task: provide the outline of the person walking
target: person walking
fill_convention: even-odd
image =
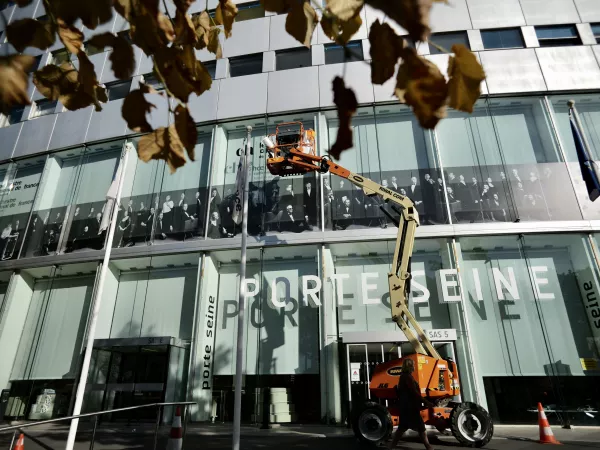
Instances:
[[[393,450],[402,436],[408,429],[418,432],[421,439],[427,450],[434,450],[430,443],[429,443],[424,422],[420,414],[421,405],[424,401],[429,406],[433,406],[430,402],[421,397],[419,385],[412,375],[415,369],[413,359],[405,359],[402,364],[401,375],[397,387],[397,391],[399,411],[399,424],[395,434],[388,448]]]

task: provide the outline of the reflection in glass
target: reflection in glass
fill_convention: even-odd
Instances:
[[[261,141],[264,136],[274,134],[279,125],[278,145],[299,142],[302,130],[314,129],[314,114],[307,115],[269,118],[267,123],[258,121],[253,124],[252,139],[253,153],[251,157],[250,182],[249,188],[248,233],[254,236],[261,236],[282,233],[299,233],[319,230],[319,206],[320,202],[316,173],[283,177],[273,176],[266,168],[265,149]],[[243,130],[247,124],[227,124],[221,130],[227,137],[221,143],[223,151],[216,150],[220,156],[215,166],[213,186],[209,195],[209,221],[207,229],[207,238],[214,239],[232,237],[241,232],[241,224],[234,222],[236,183],[237,172],[246,134]]]
[[[0,260],[17,259],[27,231],[27,225],[44,167],[46,157],[38,157],[6,164],[0,167],[0,175],[2,184],[0,188]]]
[[[460,238],[462,261],[461,270],[466,302],[465,306],[473,339],[477,344],[474,348],[479,374],[483,377],[489,410],[496,419],[510,423],[530,421],[531,413],[538,401],[550,404],[568,414],[572,421],[585,421],[585,416],[575,412],[585,406],[597,383],[593,372],[585,371],[581,358],[597,358],[599,354],[598,338],[586,294],[598,295],[598,275],[586,237],[578,235],[535,236],[515,237]],[[515,390],[507,397],[504,393],[509,384]]]
[[[600,95],[571,95],[569,96],[556,96],[549,99],[553,111],[557,129],[566,159],[569,165],[575,191],[581,207],[582,214],[585,219],[600,219],[600,206],[599,202],[594,203],[590,201],[586,186],[581,174],[581,169],[579,165],[569,120],[569,109],[567,104],[569,100],[576,100],[575,105],[588,142],[591,148],[589,149],[590,155],[596,162],[600,162]]]

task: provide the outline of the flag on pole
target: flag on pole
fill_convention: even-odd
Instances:
[[[236,189],[233,203],[232,214],[232,219],[237,225],[241,224],[242,220],[242,216],[244,184],[244,180],[245,176],[244,172],[244,168],[245,148],[241,150],[240,158],[237,166],[236,183]]]
[[[600,195],[600,174],[596,163],[591,159],[583,137],[583,131],[580,129],[574,116],[574,109],[572,109],[570,115],[570,123],[576,150],[583,179],[586,185],[589,197],[592,202],[596,200]]]
[[[102,217],[100,227],[98,233],[99,235],[103,232],[107,230],[110,224],[111,216],[112,211],[115,204],[117,195],[119,182],[121,177],[121,172],[122,168],[120,159],[118,167],[115,173],[111,184],[107,192],[106,197],[106,202],[103,209],[102,213]]]

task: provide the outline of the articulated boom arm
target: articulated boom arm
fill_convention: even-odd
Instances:
[[[382,197],[385,203],[392,203],[392,209],[399,214],[399,220],[390,215],[383,206],[379,207],[398,225],[398,231],[392,264],[392,269],[388,274],[389,289],[392,313],[392,318],[404,333],[415,349],[417,353],[431,356],[437,359],[442,359],[423,330],[408,308],[408,296],[410,292],[410,264],[414,245],[416,229],[419,224],[419,218],[413,202],[409,198],[399,194],[369,179],[353,173],[324,157],[316,156],[311,152],[301,151],[302,146],[291,148],[281,149],[269,140],[267,144],[269,156],[267,165],[271,173],[275,175],[286,175],[316,171],[324,173],[329,172],[341,177],[362,188],[366,195],[372,197],[378,195]],[[400,208],[393,206],[397,204]]]

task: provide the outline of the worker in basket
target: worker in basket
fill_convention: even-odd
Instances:
[[[415,369],[413,359],[405,359],[403,362],[401,372],[396,390],[397,390],[399,413],[399,420],[398,427],[388,448],[393,449],[406,431],[410,429],[419,433],[419,436],[425,446],[426,450],[434,450],[429,442],[427,437],[425,425],[420,413],[421,406],[423,402],[429,407],[435,406],[426,399],[421,396],[419,385],[412,375]]]

